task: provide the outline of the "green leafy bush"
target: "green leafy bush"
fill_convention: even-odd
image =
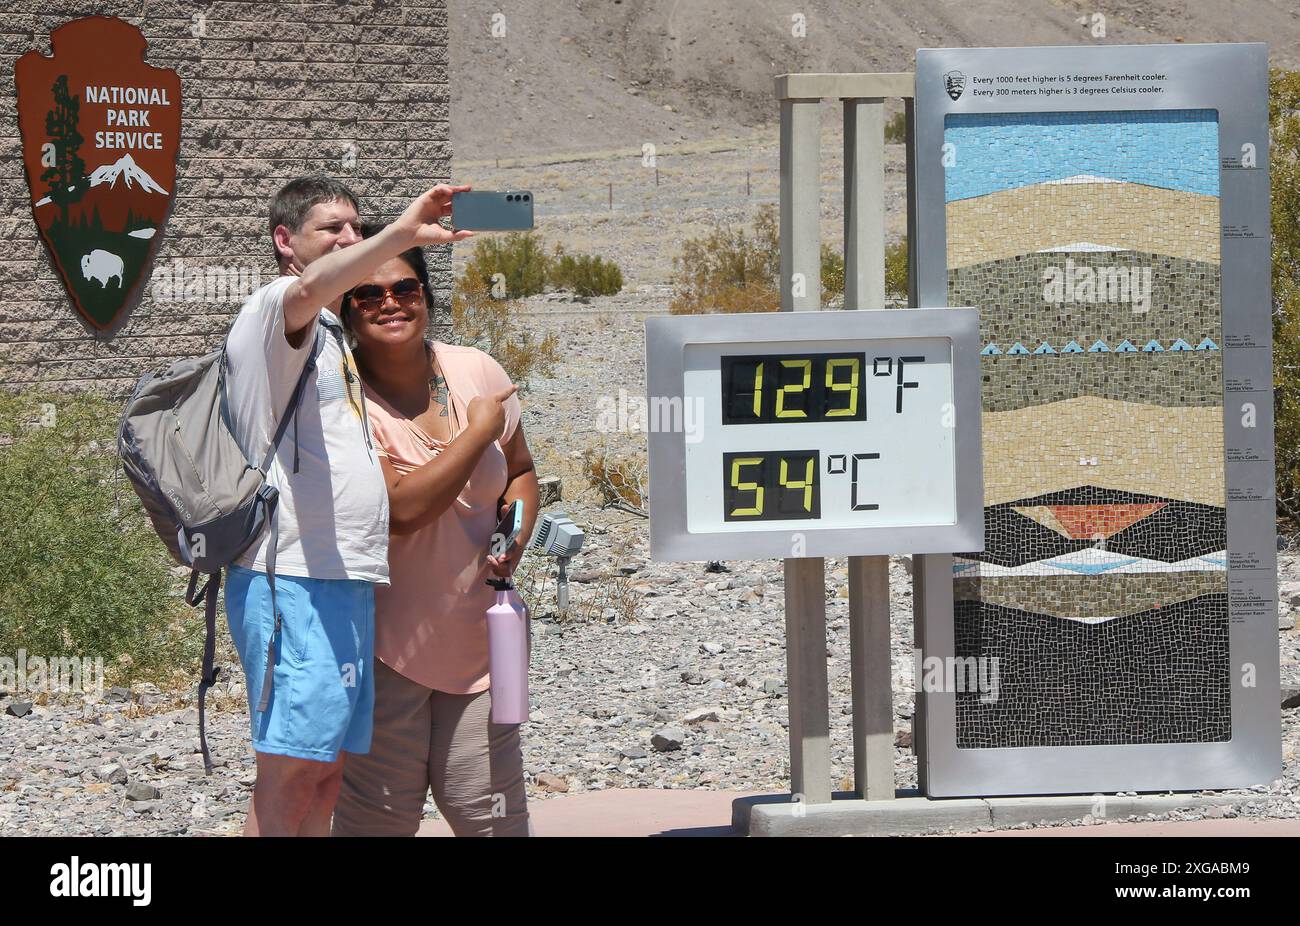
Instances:
[[[598,256],[584,255],[570,255],[557,248],[557,252],[548,269],[548,283],[558,289],[569,290],[582,297],[613,295],[621,291],[623,284],[623,277],[620,269],[614,262]]]
[[[620,268],[611,260],[597,256],[568,254],[561,246],[555,247],[553,255],[547,253],[541,237],[534,232],[510,233],[503,237],[485,237],[477,245],[466,267],[466,277],[481,280],[495,299],[517,299],[543,292],[547,287],[568,290],[584,297],[612,295],[621,291],[624,282]]]
[[[843,296],[845,287],[845,262],[842,252],[823,242],[820,251],[822,305],[826,304],[833,298]]]
[[[510,299],[516,299],[543,292],[546,285],[551,260],[545,251],[540,237],[532,232],[515,232],[502,237],[486,235],[478,241],[466,269],[466,273],[482,280],[490,288],[499,283],[504,286],[504,292],[498,290],[497,295]]]
[[[902,239],[886,247],[885,262],[885,273],[886,297],[890,299],[899,299],[906,302],[908,295],[908,242],[905,235]]]
[[[202,619],[175,596],[180,582],[169,572],[172,564],[125,477],[121,476],[113,444],[121,405],[96,396],[21,394],[0,391],[0,562],[0,655],[15,660],[19,649],[45,657],[102,658],[106,675],[113,679],[192,677],[201,643]]]
[[[903,143],[906,139],[906,115],[904,111],[898,111],[886,121],[884,129],[884,136],[886,143]]]

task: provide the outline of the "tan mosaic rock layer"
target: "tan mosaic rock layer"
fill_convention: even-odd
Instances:
[[[1219,201],[1218,197],[1121,182],[1102,183],[1038,184],[948,203],[946,210],[947,242],[947,267],[955,268],[1081,242],[1149,252],[1217,264],[1220,259]]]
[[[1216,506],[1224,506],[1223,412],[1221,407],[1172,408],[1086,396],[1021,409],[983,413],[984,504],[989,506],[1085,485],[1146,494]]]
[[[1226,571],[1189,572],[1156,573],[1137,575],[1019,576],[954,579],[954,600],[973,600],[1034,613],[1079,620],[1107,617],[1120,618],[1210,594],[1224,593],[1227,587]]]

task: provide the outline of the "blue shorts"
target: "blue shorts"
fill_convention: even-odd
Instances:
[[[275,649],[272,688],[264,711],[258,712],[266,670],[268,643],[275,626],[267,575],[237,566],[229,567],[225,599],[231,634],[246,676],[252,741],[256,751],[326,762],[337,760],[340,750],[363,754],[370,749],[374,698],[373,660],[374,638],[374,587],[363,580],[327,580],[277,574],[275,584],[281,626]]]

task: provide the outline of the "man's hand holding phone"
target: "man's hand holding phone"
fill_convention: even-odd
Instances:
[[[399,226],[411,236],[411,244],[422,246],[441,244],[462,240],[472,236],[474,232],[467,230],[453,231],[440,224],[439,219],[452,215],[452,198],[455,194],[470,191],[470,185],[458,185],[438,184],[411,202],[394,224]]]

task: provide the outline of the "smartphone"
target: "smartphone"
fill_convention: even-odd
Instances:
[[[489,554],[500,558],[506,555],[522,530],[524,506],[521,500],[516,499],[511,504],[495,529],[489,543]]]
[[[529,230],[534,228],[533,197],[531,191],[468,191],[454,193],[452,199],[452,222],[454,230],[498,231]]]

